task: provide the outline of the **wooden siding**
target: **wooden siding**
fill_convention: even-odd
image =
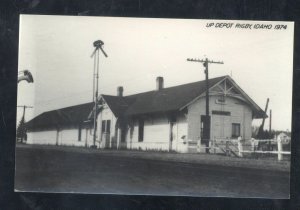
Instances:
[[[169,148],[169,124],[168,120],[166,116],[156,116],[152,115],[154,116],[144,118],[144,137],[142,142],[138,142],[138,120],[136,119],[132,122],[131,131],[128,132],[127,137],[127,148],[135,149],[148,150],[168,150]]]
[[[153,150],[164,151],[169,151],[170,145],[170,123],[167,116],[161,115],[152,115],[144,118],[144,138],[142,142],[138,142],[138,120],[136,119],[131,122],[131,125],[127,133],[126,140],[127,148],[130,149]],[[185,144],[185,139],[182,139],[183,136],[187,136],[187,122],[185,117],[183,114],[179,114],[176,118],[176,120],[173,124],[172,134],[173,136],[172,146],[172,150],[179,151],[184,151]]]
[[[209,96],[210,105],[211,127],[211,138],[215,137],[222,138],[231,138],[232,130],[232,123],[239,123],[241,130],[240,129],[241,134],[244,139],[250,139],[251,137],[252,111],[248,105],[240,100],[236,99],[232,97],[226,97],[226,103],[222,104],[216,103],[216,99],[220,96]],[[196,101],[188,107],[188,138],[192,140],[196,140],[200,139],[200,119],[201,115],[205,115],[205,97],[201,97]],[[212,113],[213,110],[218,111],[230,112],[230,116],[213,114]]]
[[[92,130],[89,126],[85,125],[81,125],[81,141],[78,141],[79,135],[79,126],[71,126],[60,128],[59,130],[55,129],[42,130],[28,131],[27,134],[27,143],[30,144],[56,145],[78,146],[85,146],[89,147],[93,144],[92,139],[92,134],[91,130]]]
[[[113,113],[107,105],[105,105],[103,110],[102,110],[98,116],[97,123],[98,121],[97,128],[98,132],[97,133],[97,142],[99,142],[100,149],[101,148],[115,148],[117,145],[117,137],[116,122],[117,120]],[[107,133],[102,133],[102,120],[110,120],[110,132],[109,137]]]
[[[46,130],[42,131],[27,132],[27,144],[35,144],[52,145],[56,145],[56,139],[57,131],[55,130],[51,130],[45,131]]]

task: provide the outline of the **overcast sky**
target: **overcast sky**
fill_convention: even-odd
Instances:
[[[93,41],[100,39],[105,42],[104,49],[110,57],[106,58],[100,53],[100,68],[99,93],[116,95],[116,86],[124,86],[124,95],[147,91],[155,89],[155,78],[163,75],[166,87],[198,81],[205,78],[203,67],[200,63],[187,62],[186,58],[206,58],[224,61],[224,65],[210,65],[209,72],[210,78],[226,75],[230,75],[245,92],[263,109],[269,96],[270,100],[269,107],[272,110],[272,128],[282,130],[291,129],[292,87],[293,47],[293,23],[274,22],[206,20],[158,19],[133,18],[51,16],[21,15],[20,20],[19,70],[29,69],[34,76],[34,83],[20,82],[18,86],[18,105],[33,105],[34,109],[26,109],[26,121],[43,112],[67,106],[75,105],[92,101],[93,60],[90,56],[93,50]],[[206,27],[207,23],[242,23],[255,24],[259,23],[268,24],[286,24],[288,28],[283,30],[267,29],[243,29]],[[18,108],[18,121],[22,113],[22,109]],[[268,128],[268,119],[264,128]]]

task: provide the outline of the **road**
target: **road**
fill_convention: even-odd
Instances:
[[[198,163],[186,163],[176,162],[117,156],[110,155],[110,152],[100,153],[80,153],[67,150],[50,150],[38,148],[20,148],[16,147],[16,166],[15,189],[19,191],[73,192],[80,193],[144,194],[202,196],[248,197],[281,198],[289,198],[289,172],[258,169],[241,168],[225,166],[217,166]]]

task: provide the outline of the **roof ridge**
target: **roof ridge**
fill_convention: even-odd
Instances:
[[[58,108],[59,109],[54,109],[40,113],[42,114],[55,111],[60,111],[64,109],[71,108],[79,106],[86,105],[94,102],[86,102],[88,103],[84,103],[70,106],[66,107]]]
[[[201,80],[193,82],[177,85],[164,88],[161,90],[166,90],[172,88],[184,86],[198,83],[206,81],[204,80],[206,79],[202,80]],[[135,96],[142,94],[153,92],[155,92],[158,90],[149,90],[151,91],[147,91],[133,94],[124,96],[122,97],[125,98]],[[226,75],[222,76],[211,78],[208,80],[219,79],[229,77],[230,77],[229,75]],[[103,94],[100,94],[103,96],[107,96],[118,97],[118,96]]]

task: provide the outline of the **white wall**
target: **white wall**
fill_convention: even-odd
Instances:
[[[97,129],[97,138],[98,146],[101,148],[110,147],[116,147],[117,139],[117,133],[115,128],[117,119],[114,115],[113,113],[107,105],[104,105],[103,109],[98,116],[97,122],[98,120]],[[110,120],[111,122],[110,132],[109,141],[110,139],[109,146],[105,141],[106,135],[109,135],[107,134],[103,134],[102,131],[102,120]]]
[[[82,127],[81,132],[81,141],[78,141],[79,135],[78,127],[70,127],[62,129],[58,130],[34,131],[28,131],[27,134],[27,143],[30,144],[37,144],[52,145],[56,145],[58,142],[58,145],[77,146],[91,146],[93,143],[93,133],[91,128],[88,128]]]
[[[176,123],[174,123],[173,130],[173,138],[172,149],[178,152],[187,152],[187,148],[188,126],[187,119],[185,115],[184,114],[180,114],[176,119]]]
[[[58,137],[59,137],[58,139],[59,145],[74,146],[85,146],[85,142],[83,138],[81,138],[81,141],[79,141],[79,132],[78,127],[76,128],[67,128],[59,130]],[[82,133],[81,132],[81,137],[82,137]]]
[[[45,131],[40,131],[32,132],[28,131],[27,134],[27,144],[36,144],[51,145],[55,145],[56,143],[56,137],[57,131],[55,130],[47,130]]]
[[[84,146],[85,144],[88,148],[89,147],[93,145],[93,128],[82,128],[81,134],[82,136],[81,138],[84,143]]]
[[[144,119],[144,138],[142,142],[138,142],[138,120],[134,120],[133,125],[133,131],[128,130],[126,141],[128,150],[129,149],[154,150],[169,151],[170,143],[170,123],[167,116],[161,115],[153,115]],[[187,137],[187,123],[183,114],[177,117],[176,121],[173,125],[173,129],[172,133],[173,135],[172,150],[181,151],[185,150],[184,140],[180,138],[185,135]]]
[[[232,123],[239,123],[241,135],[246,139],[250,139],[251,137],[252,109],[247,104],[240,100],[229,96],[226,97],[226,103],[227,104],[223,105],[216,103],[216,99],[220,97],[217,96],[210,96],[209,99],[210,106],[211,126],[211,138],[216,137],[227,138],[225,137],[231,138],[232,130]],[[205,115],[205,96],[200,98],[188,107],[188,138],[194,140],[198,140],[200,137],[200,125],[201,115]],[[212,115],[212,110],[221,111],[226,111],[231,113],[231,116],[217,115]]]
[[[169,124],[166,116],[150,116],[144,119],[144,138],[142,142],[138,142],[138,132],[139,128],[138,124],[138,120],[136,118],[133,122],[133,129],[132,138],[128,137],[128,135],[127,136],[127,148],[146,150],[168,150],[169,148]],[[129,130],[128,134],[131,132]]]

